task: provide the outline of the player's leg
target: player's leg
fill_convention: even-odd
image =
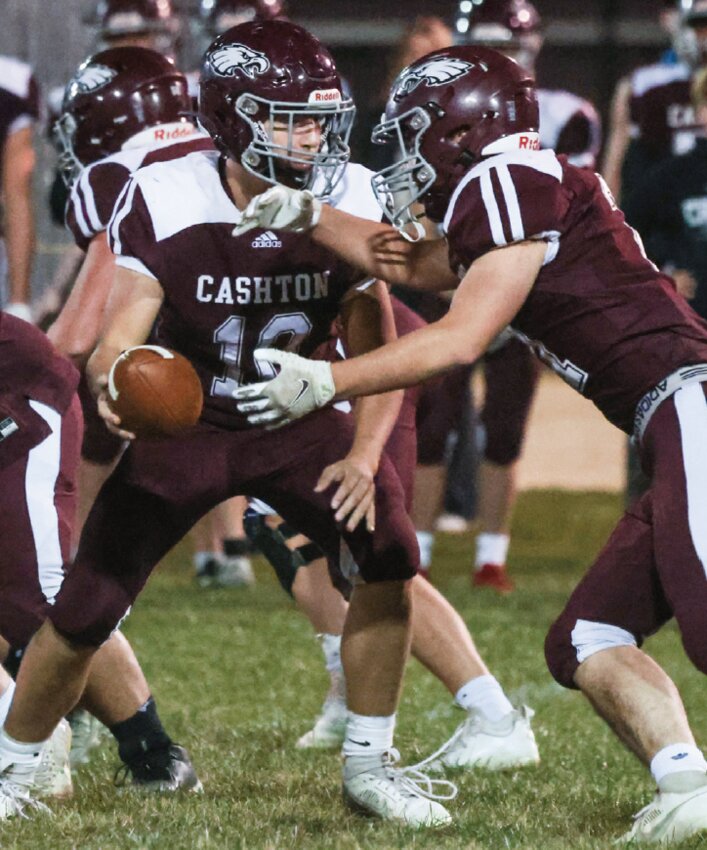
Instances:
[[[447,478],[446,461],[452,433],[458,430],[462,414],[462,401],[464,397],[464,385],[468,380],[468,369],[458,369],[444,376],[429,381],[424,384],[418,398],[416,422],[417,428],[417,457],[411,513],[416,530],[420,552],[420,567],[424,575],[429,571],[432,561],[436,523],[442,509]],[[402,467],[392,458],[399,473]]]
[[[666,598],[657,561],[657,530],[663,521],[657,519],[664,509],[651,490],[625,514],[599,557],[574,592],[564,610],[547,635],[546,654],[551,672],[562,685],[580,688],[603,719],[642,762],[649,765],[659,791],[653,803],[642,812],[626,840],[669,841],[707,826],[707,764],[695,745],[678,690],[664,671],[638,647],[644,635],[651,634],[672,616],[672,599]],[[652,421],[648,435],[669,411],[665,401]],[[666,471],[674,486],[682,468],[679,464],[676,472]],[[679,501],[679,484],[669,499]]]
[[[244,531],[243,518],[248,501],[242,496],[237,496],[219,505],[210,512],[218,542],[219,559],[216,574],[212,583],[217,586],[226,587],[235,586],[239,587],[252,585],[255,579],[250,558],[250,547]]]
[[[340,747],[344,737],[347,715],[345,685],[340,649],[342,632],[348,606],[343,596],[333,585],[328,563],[321,548],[293,529],[268,506],[252,499],[245,515],[244,528],[249,539],[265,557],[273,568],[283,589],[294,599],[298,607],[311,623],[320,642],[330,683],[322,708],[312,727],[298,739],[296,747],[306,749],[324,749]]]
[[[137,596],[155,564],[204,512],[227,495],[225,475],[222,489],[203,473],[209,464],[226,466],[214,435],[195,435],[184,439],[132,446],[116,471],[103,488],[87,522],[75,563],[62,586],[48,619],[30,643],[19,671],[14,701],[0,737],[0,763],[32,765],[39,744],[81,697],[97,648],[108,639]],[[135,714],[143,707],[148,714],[149,706],[134,705]],[[191,787],[197,787],[196,776]]]
[[[484,452],[479,471],[479,494],[478,509],[479,531],[476,540],[476,554],[472,583],[476,586],[488,586],[501,593],[510,593],[515,585],[507,575],[506,562],[510,539],[510,527],[517,489],[517,468],[527,421],[539,374],[537,362],[530,350],[518,340],[511,340],[484,358],[486,392],[481,417],[485,435]]]
[[[538,748],[530,725],[531,711],[525,707],[514,708],[499,683],[486,666],[463,619],[448,601],[428,582],[416,577],[412,582],[413,614],[412,653],[449,691],[466,714],[466,718],[439,752],[432,764],[432,769],[503,769],[535,764],[539,761]]]
[[[413,529],[404,509],[404,493],[389,461],[384,456],[376,481],[376,526],[371,534],[362,524],[352,533],[338,529],[330,506],[331,492],[315,493],[313,489],[323,469],[348,453],[352,439],[352,425],[346,416],[327,409],[285,429],[269,440],[286,463],[264,475],[250,491],[273,507],[291,525],[319,544],[329,556],[338,559],[343,572],[355,584],[342,640],[342,650],[350,715],[344,749],[344,792],[349,803],[377,816],[419,826],[449,822],[449,815],[439,803],[410,782],[400,783],[404,774],[392,766],[390,758],[398,697],[409,646],[409,581],[417,566],[417,547]]]
[[[466,713],[466,717],[433,762],[433,769],[456,768],[472,769],[480,767],[499,769],[538,763],[539,753],[529,721],[531,713],[528,709],[515,710],[497,680],[489,671],[478,652],[466,624],[452,606],[435,588],[416,575],[411,584],[413,605],[412,628],[412,654],[439,679]],[[416,477],[410,475],[415,459],[419,454],[414,415],[400,416],[386,446],[386,452],[393,464],[406,494],[406,507],[410,509]],[[445,397],[438,398],[440,408],[446,408],[443,418],[444,426],[428,432],[424,453],[435,452],[434,436],[449,432],[455,423],[454,405]],[[468,382],[468,370],[461,370],[456,379],[457,392],[462,393],[464,383]],[[437,443],[438,459],[442,460],[446,439]],[[454,385],[446,382],[442,386],[451,391]],[[422,418],[429,424],[434,417],[427,415]],[[419,400],[413,397],[408,402],[413,404]]]

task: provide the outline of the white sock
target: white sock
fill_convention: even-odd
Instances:
[[[510,538],[508,534],[490,533],[484,532],[476,536],[476,557],[475,564],[477,571],[486,564],[501,565],[505,565],[509,548]]]
[[[26,765],[38,764],[42,749],[45,742],[27,743],[17,741],[7,734],[3,725],[0,731],[0,754],[6,758],[10,757],[13,762]],[[0,757],[0,761],[5,760]]]
[[[15,690],[15,684],[14,680],[10,680],[10,683],[0,697],[0,726],[4,725],[4,723],[7,717]]]
[[[325,663],[327,671],[331,672],[341,672],[343,669],[341,659],[341,635],[327,634],[320,634],[318,635],[325,658]]]
[[[416,535],[420,552],[420,567],[423,569],[429,569],[431,565],[435,536],[433,532],[423,531],[416,531]]]
[[[707,774],[707,763],[701,750],[693,744],[677,743],[666,746],[651,759],[650,770],[659,788],[665,778],[674,774],[690,771]]]
[[[350,713],[347,725],[346,737],[343,744],[342,753],[345,757],[378,755],[392,748],[396,715],[386,716],[367,716]]]
[[[489,674],[476,677],[472,679],[459,689],[455,696],[456,702],[467,711],[474,710],[481,712],[489,721],[495,722],[503,718],[513,711],[513,707],[494,676]]]

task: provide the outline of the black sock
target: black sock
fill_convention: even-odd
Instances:
[[[157,712],[156,703],[151,695],[144,705],[131,717],[126,720],[109,727],[118,744],[118,749],[121,760],[127,764],[140,755],[151,750],[165,749],[171,745],[172,741],[164,729]]]
[[[250,554],[252,550],[250,542],[247,538],[225,538],[223,541],[223,548],[224,554],[228,557],[235,557],[244,556]]]

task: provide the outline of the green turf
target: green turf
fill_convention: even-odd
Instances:
[[[469,592],[470,543],[464,537],[440,537],[434,565],[435,582],[461,611],[493,671],[513,697],[531,705],[537,712],[534,722],[543,760],[540,768],[502,774],[468,774],[460,780],[460,796],[450,805],[455,825],[440,831],[420,833],[361,819],[344,811],[339,798],[339,762],[336,755],[297,752],[292,746],[316,714],[327,683],[319,650],[307,623],[297,614],[264,565],[257,567],[258,585],[251,590],[199,590],[192,585],[186,549],[177,549],[153,578],[125,627],[152,684],[162,715],[173,737],[189,748],[206,787],[203,796],[158,799],[116,792],[111,781],[117,758],[108,743],[79,771],[75,799],[54,807],[54,817],[41,816],[2,825],[1,848],[108,850],[130,848],[268,850],[384,850],[388,848],[606,850],[652,794],[650,777],[616,742],[579,696],[556,687],[543,666],[543,634],[582,571],[607,536],[621,509],[618,496],[539,492],[522,495],[517,513],[511,564],[519,591],[504,600],[486,591]],[[410,663],[396,741],[408,761],[426,756],[451,734],[461,716],[442,687],[414,663]],[[670,626],[650,642],[650,649],[672,674],[682,690],[698,739],[703,735],[707,714],[702,697],[703,681],[684,658],[676,631]],[[694,841],[683,848],[703,846]]]

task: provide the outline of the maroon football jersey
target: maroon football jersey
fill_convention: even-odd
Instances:
[[[205,397],[204,420],[230,428],[246,427],[246,418],[237,413],[232,393],[239,384],[265,380],[275,375],[270,368],[254,363],[253,350],[268,347],[297,351],[307,357],[327,338],[345,292],[364,276],[303,235],[254,229],[236,238],[231,233],[242,217],[229,194],[216,152],[204,152],[140,168],[134,175],[117,205],[109,229],[109,239],[119,265],[158,279],[165,293],[157,323],[154,340],[187,356],[201,377]],[[379,221],[380,211],[370,186],[370,171],[350,164],[331,201],[337,207]]]
[[[5,56],[0,56],[0,153],[4,147],[7,137],[18,130],[30,125],[39,118],[39,98],[38,89],[30,68],[27,64],[17,59]]]
[[[95,163],[84,169],[72,188],[66,207],[66,224],[79,248],[86,251],[94,237],[106,230],[116,202],[132,173],[139,168],[157,162],[166,161],[200,150],[213,150],[213,145],[210,138],[182,123],[171,129],[165,126],[149,128],[147,135],[135,140],[138,144]],[[172,139],[173,133],[177,133],[178,142]]]
[[[0,394],[21,395],[47,405],[62,414],[68,409],[78,384],[79,374],[70,361],[57,353],[44,333],[32,325],[0,311]]]
[[[696,119],[691,99],[690,87],[692,71],[685,63],[673,64],[657,63],[637,69],[631,77],[630,130],[632,138],[639,140],[649,149],[655,158],[661,158],[671,154],[678,155],[688,152],[694,146],[695,138],[703,132]]]
[[[676,292],[671,279],[663,275],[646,257],[638,235],[626,223],[603,180],[597,175],[571,165],[550,151],[516,151],[491,157],[469,170],[453,196],[443,225],[449,241],[451,267],[461,273],[479,257],[495,248],[535,237],[547,243],[546,261],[526,301],[511,325],[544,362],[575,388],[591,399],[610,421],[630,433],[637,401],[662,379],[683,365],[707,361],[707,326]]]

